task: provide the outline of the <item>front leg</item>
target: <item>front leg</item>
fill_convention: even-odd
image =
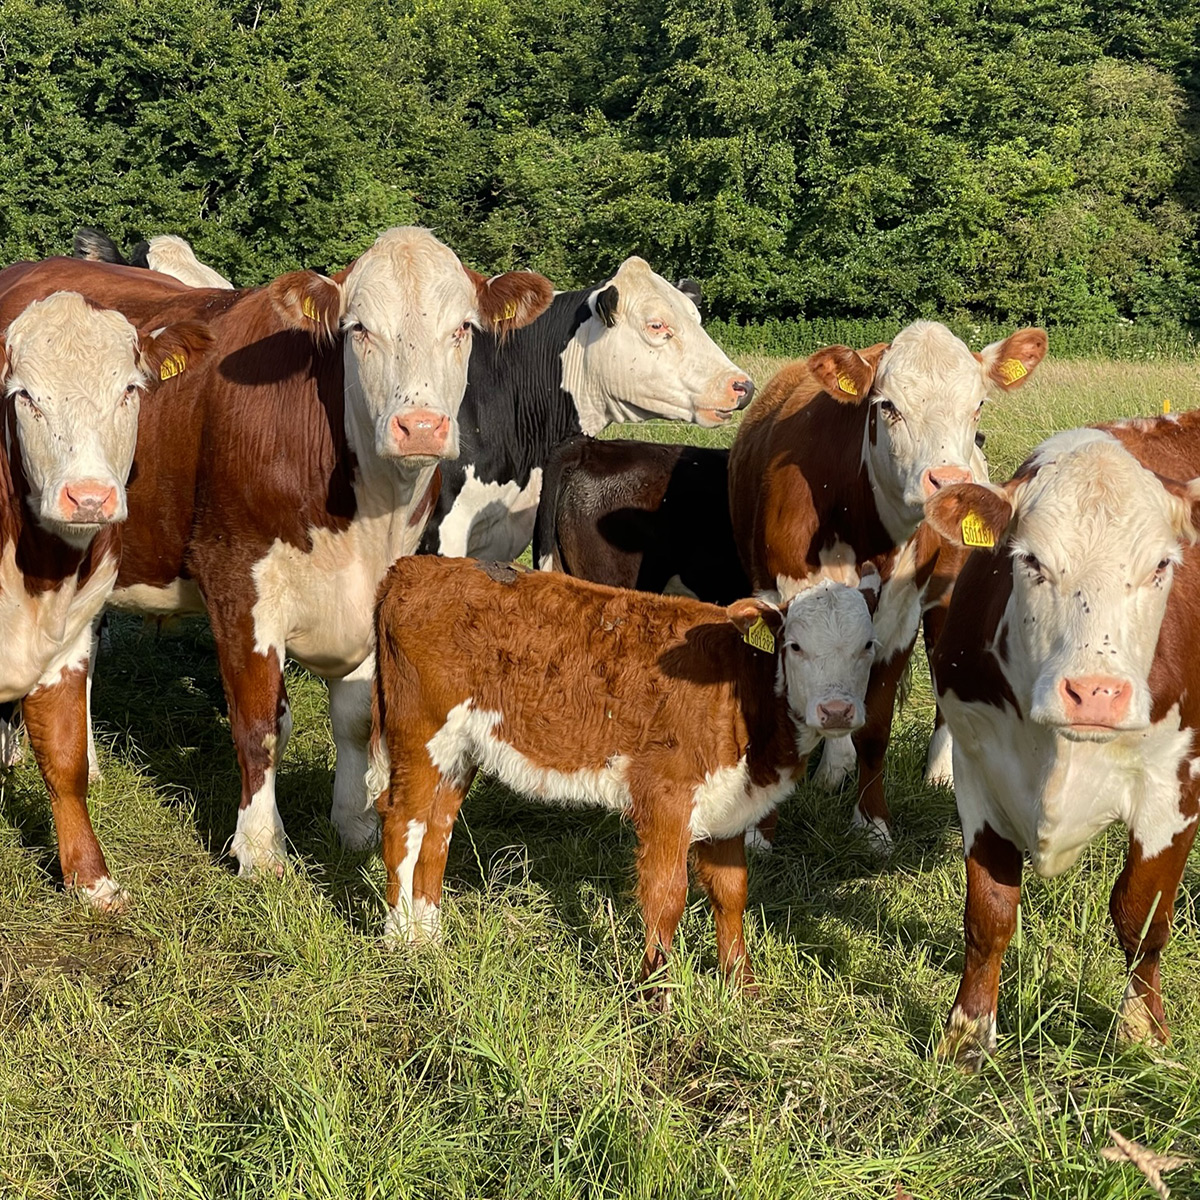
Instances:
[[[964,925],[966,951],[963,978],[937,1053],[972,1071],[978,1069],[984,1056],[994,1052],[996,1045],[996,1019],[1002,958],[1016,928],[1022,861],[1020,850],[985,823],[973,838],[966,860],[967,892]]]
[[[350,850],[364,850],[378,843],[380,831],[379,820],[367,792],[368,744],[371,727],[371,691],[375,668],[375,657],[373,652],[359,667],[345,677],[329,681],[331,723],[336,749],[336,760],[331,818],[344,845]]]
[[[36,688],[22,702],[22,713],[36,759],[49,793],[58,839],[64,887],[77,889],[94,907],[108,911],[121,911],[129,898],[111,877],[93,830],[87,808],[88,762],[86,694],[88,674],[86,666],[64,671],[56,682]]]
[[[716,931],[719,967],[730,981],[741,985],[748,994],[757,994],[757,987],[745,943],[744,920],[748,886],[745,846],[742,834],[715,841],[700,841],[695,844],[695,875],[708,897],[713,911]]]

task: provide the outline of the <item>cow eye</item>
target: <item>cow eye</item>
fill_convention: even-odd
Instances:
[[[455,344],[461,344],[471,332],[471,327],[470,322],[464,321],[454,332],[452,337]]]
[[[865,654],[873,652],[877,648],[877,643],[875,639],[870,639],[865,646],[863,652]]]
[[[669,328],[666,323],[660,320],[655,319],[647,322],[647,329],[652,333],[659,336],[665,332],[669,332]]]
[[[1165,558],[1158,563],[1155,573],[1160,576],[1166,572],[1172,561],[1170,558]]]
[[[800,658],[806,658],[807,654],[798,643],[793,642],[786,643],[785,649],[793,653]]]
[[[1027,553],[1019,554],[1019,560],[1023,566],[1041,582],[1044,578],[1043,568],[1041,563],[1033,554]]]
[[[121,401],[122,405],[128,405],[138,395],[139,387],[137,384],[131,384],[126,387]]]
[[[889,400],[881,400],[879,403],[879,408],[889,423],[895,423],[901,419],[901,415],[895,404]]]
[[[351,334],[360,339],[364,339],[368,336],[367,332],[361,322],[353,318],[348,317],[343,319],[341,327],[343,332]]]
[[[36,420],[42,420],[44,414],[37,404],[33,400],[27,390],[23,389],[19,389],[14,394],[15,400],[32,414]]]

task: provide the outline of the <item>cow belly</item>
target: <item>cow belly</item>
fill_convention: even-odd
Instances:
[[[531,471],[528,484],[523,487],[514,481],[485,481],[477,478],[472,464],[467,467],[465,482],[438,530],[438,551],[442,556],[508,561],[518,558],[530,544],[541,492],[542,470],[539,466]]]
[[[736,765],[724,767],[709,773],[694,791],[690,826],[693,841],[711,838],[718,839],[740,835],[777,807],[790,793],[794,786],[792,773],[786,770],[773,783],[763,786],[752,784],[747,762],[744,757]]]
[[[24,576],[15,563],[15,544],[8,544],[0,559],[0,702],[19,700],[39,686],[55,683],[63,672],[84,666],[90,652],[90,625],[105,603],[116,576],[116,562],[107,554],[80,588],[74,576],[64,581],[57,589],[31,596],[25,591]]]
[[[202,594],[193,580],[177,579],[168,585],[160,586],[134,584],[114,589],[108,601],[109,607],[152,615],[201,615],[206,611]]]

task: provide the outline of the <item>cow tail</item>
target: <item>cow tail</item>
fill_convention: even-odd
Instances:
[[[558,538],[559,506],[564,483],[569,474],[580,465],[589,439],[586,435],[577,435],[560,444],[552,451],[543,475],[541,494],[535,520],[534,539],[534,568],[569,572],[569,568],[564,564]]]

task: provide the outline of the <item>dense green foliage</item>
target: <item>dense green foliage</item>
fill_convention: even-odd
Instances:
[[[661,270],[703,278],[716,316],[727,318],[890,318],[934,311],[989,319],[1194,321],[1200,309],[1196,122],[1200,113],[1200,5],[1190,0],[432,0],[6,0],[0,7],[0,256],[5,261],[63,251],[78,223],[98,223],[128,243],[137,233],[182,232],[203,257],[242,283],[298,265],[342,265],[388,224],[424,221],[479,267],[535,266],[564,286],[602,278],[625,253],[641,252]]]

